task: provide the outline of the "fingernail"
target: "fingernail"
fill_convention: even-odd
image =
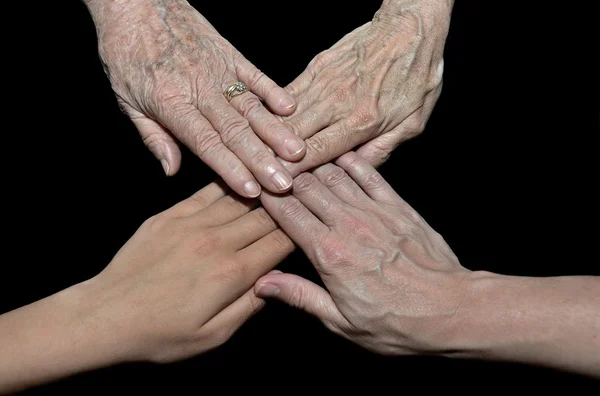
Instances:
[[[281,190],[287,190],[292,184],[292,180],[289,176],[282,172],[277,171],[272,177],[272,179],[275,185]]]
[[[161,159],[160,162],[164,171],[167,176],[169,175],[169,172],[170,168],[168,163],[165,159]]]
[[[260,193],[260,188],[257,183],[253,181],[249,181],[244,184],[243,189],[244,191],[248,196],[252,198],[257,197]]]
[[[295,106],[295,102],[290,98],[286,97],[287,98],[283,98],[280,103],[281,106],[287,109],[290,109],[294,107]]]
[[[297,139],[288,139],[285,143],[286,150],[287,150],[289,154],[293,156],[299,153],[303,150],[304,146],[303,142]]]
[[[256,293],[257,296],[262,297],[274,297],[278,295],[280,291],[280,290],[277,286],[269,284],[262,284],[258,289]]]

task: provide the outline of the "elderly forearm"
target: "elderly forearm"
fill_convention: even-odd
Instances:
[[[99,320],[98,309],[90,309],[94,305],[87,303],[92,299],[82,290],[84,286],[74,286],[48,297],[0,316],[0,391],[0,395],[21,390],[80,372],[114,364],[124,360],[123,353],[127,344],[122,338],[124,332],[111,329],[111,321]]]
[[[449,336],[446,350],[459,351],[458,356],[534,364],[600,377],[600,277],[584,276],[574,276],[539,278],[505,276],[482,272],[474,272],[469,294],[465,296],[461,308],[453,319],[453,331]]]

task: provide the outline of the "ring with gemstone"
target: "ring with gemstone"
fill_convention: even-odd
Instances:
[[[223,93],[229,102],[230,101],[236,96],[240,95],[248,91],[247,87],[241,82],[237,82],[227,87],[227,88]]]

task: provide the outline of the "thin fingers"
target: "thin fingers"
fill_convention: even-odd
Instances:
[[[372,202],[370,198],[343,169],[331,163],[327,163],[316,168],[312,173],[324,185],[337,197],[342,201],[354,207],[361,208],[365,206],[368,202]]]
[[[336,160],[336,164],[346,171],[361,188],[366,194],[376,201],[391,204],[397,204],[403,202],[393,189],[375,168],[364,159],[354,152],[349,152]]]
[[[240,218],[248,213],[259,205],[259,201],[256,199],[246,199],[237,195],[225,195],[211,205],[206,207],[195,215],[193,221],[202,227],[217,227],[227,224]]]
[[[269,215],[264,208],[258,208],[231,222],[220,227],[218,233],[225,239],[234,241],[231,246],[235,249],[241,249],[251,244],[264,237],[268,234],[276,230],[277,226],[274,220]]]
[[[307,139],[330,125],[333,114],[328,105],[322,102],[311,106],[302,112],[298,112],[292,116],[286,119],[285,124],[291,130],[302,139]]]
[[[329,228],[324,224],[301,203],[298,199],[293,196],[288,194],[282,195],[276,195],[265,192],[263,192],[260,197],[264,207],[272,217],[292,240],[296,242],[305,252],[311,252],[316,245],[327,236],[329,232]]]
[[[241,56],[236,63],[236,73],[239,79],[254,93],[264,100],[272,111],[279,115],[284,116],[292,114],[296,108],[296,102],[293,96],[291,95],[258,69],[250,62]]]
[[[277,153],[282,158],[289,161],[295,161],[299,160],[304,156],[306,147],[303,140],[295,134],[285,124],[280,121],[270,112],[265,108],[257,96],[249,92],[232,98],[230,103],[242,116],[248,120],[252,129],[261,139],[265,143]]]
[[[309,173],[302,173],[294,179],[293,190],[293,195],[309,210],[321,220],[321,222],[328,226],[334,226],[340,218],[343,218],[346,205],[337,197],[316,177]]]
[[[170,210],[180,217],[187,217],[199,212],[205,208],[211,205],[223,197],[230,191],[229,189],[222,180],[218,180],[209,184],[186,199],[173,206]]]
[[[167,120],[166,126],[173,131],[179,131],[178,138],[194,153],[220,176],[236,193],[249,198],[257,197],[261,190],[259,185],[254,177],[241,160],[224,145],[219,134],[213,128],[209,121],[195,108],[190,106],[189,108],[175,112]]]
[[[246,267],[244,281],[244,286],[251,287],[255,280],[262,276],[272,269],[285,259],[288,255],[294,251],[295,246],[292,240],[281,229],[277,229],[241,250],[236,253],[237,260]]]
[[[293,162],[281,161],[293,177],[304,171],[311,169],[317,166],[328,162],[347,152],[357,145],[361,143],[364,138],[362,134],[345,127],[343,122],[337,122],[306,140],[307,151],[303,159],[298,162]]]
[[[216,347],[227,341],[245,322],[262,309],[265,305],[265,301],[255,295],[254,290],[249,290],[213,317],[202,326],[202,331],[208,334],[219,334],[220,336],[216,338]]]
[[[207,118],[219,133],[222,141],[239,159],[267,190],[277,193],[285,192],[291,187],[292,178],[283,166],[268,150],[265,145],[250,127],[250,123],[233,108],[223,95],[218,95],[210,100],[205,101],[201,111]]]

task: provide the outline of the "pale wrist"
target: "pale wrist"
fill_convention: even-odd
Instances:
[[[450,323],[443,339],[443,349],[451,356],[534,364],[600,376],[600,357],[597,353],[600,348],[600,316],[597,309],[600,304],[600,278],[587,276],[534,277],[504,276],[483,271],[475,271],[470,274],[463,301]]]

